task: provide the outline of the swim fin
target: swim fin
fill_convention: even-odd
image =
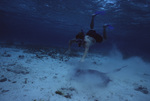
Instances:
[[[105,13],[105,11],[97,11],[93,14],[98,15],[99,14],[104,15]]]

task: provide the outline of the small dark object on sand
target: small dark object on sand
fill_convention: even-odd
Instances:
[[[2,78],[4,79],[0,79],[0,82],[4,82],[7,81],[7,78]]]
[[[18,81],[14,81],[11,83],[16,83]]]
[[[24,59],[24,55],[19,55],[18,58],[20,59]]]
[[[4,93],[10,91],[8,90],[3,90],[0,92]]]
[[[69,98],[70,98],[70,100],[72,95],[68,94],[63,97]]]
[[[140,86],[134,89],[137,91],[139,91],[145,94],[148,94],[149,93],[147,88],[142,86]]]
[[[60,91],[59,90],[55,92],[56,94],[61,95],[65,95]]]

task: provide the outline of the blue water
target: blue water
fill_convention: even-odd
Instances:
[[[139,56],[145,58],[143,59],[148,59],[150,56],[150,26],[150,0],[0,0],[0,41],[9,41],[18,42],[31,43],[45,45],[55,45],[67,47],[70,39],[74,38],[77,33],[82,29],[87,32],[90,28],[91,15],[96,12],[99,11],[103,12],[103,14],[99,14],[95,19],[95,29],[98,33],[102,34],[102,27],[104,23],[110,24],[114,29],[107,29],[108,40],[104,43],[94,45],[95,49],[100,49],[110,51],[113,45],[116,45],[121,52],[127,56]]]

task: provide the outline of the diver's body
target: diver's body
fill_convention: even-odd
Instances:
[[[92,15],[92,18],[90,26],[91,29],[86,33],[86,36],[83,31],[82,29],[81,32],[79,32],[76,36],[76,38],[69,41],[69,50],[70,50],[72,43],[77,43],[79,47],[84,46],[85,50],[83,55],[81,59],[81,62],[83,62],[86,56],[91,45],[92,45],[97,42],[98,43],[100,43],[104,40],[102,39],[107,39],[106,31],[106,27],[110,25],[104,25],[103,28],[103,36],[100,35],[96,33],[97,32],[93,29],[94,27],[94,19],[97,14],[93,14],[95,15]]]

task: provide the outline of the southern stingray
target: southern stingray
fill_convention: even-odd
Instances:
[[[73,79],[80,82],[90,85],[102,87],[106,87],[111,80],[107,75],[107,74],[96,70],[86,69],[76,69],[74,75],[73,74]]]
[[[87,85],[89,85],[101,87],[106,87],[108,85],[110,81],[112,81],[109,77],[108,75],[109,73],[105,73],[101,72],[97,70],[87,69],[75,69],[73,74],[73,78],[72,79],[79,82],[83,83]],[[111,72],[110,73],[111,73],[118,72],[125,67],[127,66],[124,66]]]

